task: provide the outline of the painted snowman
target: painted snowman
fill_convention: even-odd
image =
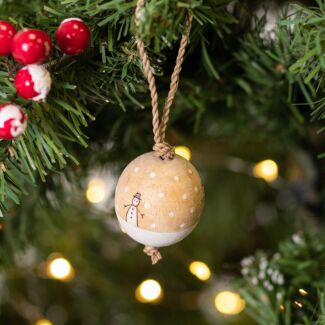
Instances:
[[[141,213],[138,209],[141,199],[141,194],[137,192],[133,197],[132,202],[132,203],[128,205],[124,205],[124,207],[129,207],[126,216],[126,222],[136,227],[138,227],[138,215],[139,213],[142,217],[143,219],[144,214]]]

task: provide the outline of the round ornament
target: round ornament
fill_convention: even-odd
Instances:
[[[120,177],[116,188],[115,199],[115,208],[118,220],[123,231],[136,241],[148,247],[162,247],[171,245],[180,241],[188,235],[196,226],[203,208],[204,202],[204,189],[199,174],[193,165],[185,159],[177,155],[171,160],[159,158],[153,151],[140,156],[131,162],[125,169]]]
[[[155,79],[145,45],[138,32],[141,19],[141,13],[144,6],[144,0],[137,0],[135,15],[136,42],[143,64],[144,73],[147,79],[151,96],[152,110],[152,121],[154,141],[153,152],[146,153],[133,160],[124,170],[118,181],[115,194],[115,208],[118,220],[123,231],[136,241],[145,245],[144,253],[151,257],[152,263],[156,264],[162,257],[158,248],[171,245],[180,241],[193,231],[197,224],[204,205],[204,191],[199,174],[191,163],[182,157],[175,154],[175,148],[165,141],[170,110],[176,94],[179,82],[179,77],[188,41],[192,17],[190,12],[186,18],[186,27],[182,36],[174,70],[172,74],[170,87],[160,120],[158,94]]]
[[[27,124],[27,116],[24,112],[20,106],[12,104],[2,104],[0,107],[0,139],[11,140],[21,135],[25,131]]]
[[[24,29],[16,34],[13,39],[12,46],[12,54],[16,61],[24,65],[31,64],[37,64],[42,63],[48,59],[51,53],[52,49],[52,43],[50,38],[48,34],[41,30],[35,29]]]
[[[71,55],[76,55],[82,53],[87,47],[89,43],[90,37],[90,31],[88,27],[81,19],[77,18],[72,18],[62,21],[57,30],[55,37],[56,37],[56,41],[59,47],[63,53]]]
[[[11,54],[12,45],[12,41],[14,36],[17,32],[15,28],[10,22],[2,20],[0,20],[0,56],[6,56],[10,54]]]
[[[29,100],[40,101],[44,101],[51,88],[51,84],[52,82],[50,74],[44,66],[40,65],[32,64],[20,69],[16,75],[14,82],[17,92],[20,96],[24,98]]]

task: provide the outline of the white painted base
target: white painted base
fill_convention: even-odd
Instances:
[[[118,217],[118,220],[120,224],[122,229],[133,239],[138,242],[146,246],[156,247],[158,248],[172,245],[182,240],[191,233],[197,224],[194,225],[181,231],[175,232],[164,232],[162,233],[158,232],[154,232],[142,229],[138,227],[133,226],[132,224],[128,223],[122,218]]]

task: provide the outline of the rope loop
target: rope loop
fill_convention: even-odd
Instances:
[[[158,154],[156,155],[165,159],[174,159],[174,148],[165,142],[165,135],[169,119],[170,111],[172,105],[178,88],[181,69],[184,60],[185,52],[189,37],[192,19],[192,14],[189,12],[186,18],[184,34],[182,36],[174,70],[171,77],[170,88],[163,109],[161,122],[159,116],[159,112],[158,95],[155,78],[151,66],[148,54],[146,50],[145,45],[140,36],[139,31],[141,16],[141,11],[144,5],[144,0],[138,0],[135,11],[136,41],[140,56],[142,60],[144,73],[147,79],[151,96],[152,112],[153,119],[152,117],[153,132],[155,145],[153,146],[153,150]]]

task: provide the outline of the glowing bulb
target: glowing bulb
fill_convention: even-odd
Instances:
[[[40,319],[34,324],[37,325],[52,325],[54,324],[50,321],[46,319]]]
[[[149,279],[144,281],[137,287],[135,294],[137,300],[143,303],[158,302],[162,296],[162,289],[159,283],[153,279]]]
[[[224,291],[219,293],[218,293],[215,298],[215,306],[218,311],[224,314],[231,315],[235,315],[240,313],[245,307],[245,301],[238,294],[228,291]]]
[[[197,261],[193,261],[189,266],[189,271],[199,279],[203,281],[205,281],[209,279],[211,275],[211,272],[208,266],[208,265],[203,262]]]
[[[299,288],[299,293],[303,296],[309,295],[307,294],[309,293],[305,290],[301,288],[300,290]]]
[[[297,301],[294,301],[294,304],[300,308],[303,308],[303,304]]]
[[[185,146],[176,146],[175,149],[175,153],[180,156],[184,158],[189,161],[191,158],[191,152],[189,148]]]
[[[72,266],[69,261],[62,257],[58,257],[48,262],[47,268],[47,272],[48,274],[51,278],[63,281],[71,281],[74,276],[74,271]]]
[[[253,169],[253,174],[255,177],[264,178],[266,181],[271,182],[277,179],[278,175],[278,167],[276,163],[272,160],[265,160],[256,164]]]
[[[102,202],[105,198],[106,194],[105,183],[100,179],[92,179],[88,184],[86,195],[87,200],[92,203],[98,203]]]

